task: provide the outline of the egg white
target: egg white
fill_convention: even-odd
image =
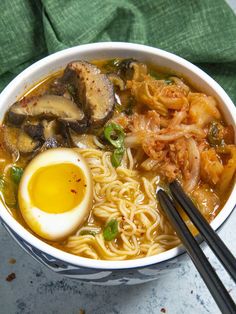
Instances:
[[[79,226],[85,222],[91,210],[93,199],[93,185],[91,172],[86,161],[79,153],[77,149],[65,148],[57,148],[48,150],[36,156],[26,167],[20,182],[18,196],[20,210],[25,221],[31,229],[41,237],[45,239],[54,241],[62,239],[73,233]],[[71,163],[80,168],[84,176],[86,187],[84,196],[80,203],[77,206],[70,210],[62,213],[48,213],[33,205],[30,196],[28,187],[32,176],[39,168],[60,163]]]

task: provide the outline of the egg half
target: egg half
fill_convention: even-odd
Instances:
[[[36,156],[26,167],[20,182],[18,196],[19,206],[23,217],[27,224],[36,234],[45,239],[54,241],[62,239],[71,234],[86,220],[91,210],[93,199],[93,188],[91,172],[85,159],[79,153],[78,149],[64,148],[57,148],[48,150]]]

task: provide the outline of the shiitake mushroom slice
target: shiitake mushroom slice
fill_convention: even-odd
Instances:
[[[100,70],[96,66],[84,61],[76,61],[68,64],[66,71],[71,70],[76,72],[77,76],[77,87],[78,99],[79,103],[84,111],[89,120],[89,127],[95,128],[104,125],[111,117],[114,111],[115,101],[115,97],[113,85],[105,74],[102,74]],[[78,131],[76,129],[72,127],[74,131]]]
[[[87,119],[83,111],[72,101],[62,96],[52,95],[44,95],[42,96],[25,98],[18,102],[12,105],[7,113],[7,121],[12,124],[18,126],[22,124],[27,118],[31,117],[41,119],[58,119],[63,123],[70,126],[78,132],[84,132],[87,127]]]
[[[41,142],[37,140],[33,139],[21,129],[17,128],[11,127],[4,125],[3,130],[3,136],[4,144],[7,150],[12,153],[17,154],[18,151],[22,154],[29,154],[34,153],[38,150],[41,145]]]
[[[41,122],[37,121],[26,121],[22,126],[22,128],[25,132],[28,135],[33,139],[42,141],[44,138],[44,128]]]
[[[125,83],[121,78],[120,76],[114,73],[110,73],[107,75],[109,79],[113,84],[116,88],[116,85],[119,89],[119,90],[123,91],[125,88]]]

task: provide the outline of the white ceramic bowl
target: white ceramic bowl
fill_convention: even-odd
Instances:
[[[219,106],[229,124],[233,125],[236,134],[236,110],[232,102],[229,97],[225,92],[214,80],[201,70],[189,62],[175,55],[162,50],[142,45],[126,43],[109,43],[98,43],[79,46],[61,51],[47,57],[37,62],[25,70],[14,79],[4,90],[0,96],[0,121],[2,120],[6,111],[25,91],[50,74],[64,67],[71,61],[80,59],[85,60],[102,59],[120,57],[128,58],[132,57],[144,62],[155,64],[170,69],[178,74],[182,75],[190,81],[195,88],[205,93],[213,96],[218,100]],[[49,267],[56,272],[72,278],[76,278],[80,280],[97,284],[113,285],[142,283],[148,281],[154,280],[172,268],[176,268],[180,259],[186,258],[183,247],[178,247],[154,256],[138,259],[122,261],[108,261],[88,259],[66,253],[47,244],[33,235],[21,226],[11,215],[4,206],[0,202],[0,216],[2,223],[16,241],[32,256]],[[224,207],[211,224],[215,230],[225,221],[232,211],[235,205],[235,201],[234,197],[236,190],[236,185]]]

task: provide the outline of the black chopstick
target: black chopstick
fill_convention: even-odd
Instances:
[[[234,302],[221,281],[213,268],[204,254],[193,236],[187,227],[184,222],[167,193],[162,190],[158,190],[157,194],[160,204],[162,208],[165,212],[170,222],[173,226],[175,230],[185,247],[189,255],[200,274],[221,311],[225,314],[236,314],[236,306]]]
[[[169,185],[172,194],[174,198],[181,206],[196,227],[199,231],[212,250],[219,259],[233,279],[236,283],[236,260],[232,254],[218,235],[214,231],[206,220],[195,206],[189,197],[186,195],[181,186],[176,180]]]

